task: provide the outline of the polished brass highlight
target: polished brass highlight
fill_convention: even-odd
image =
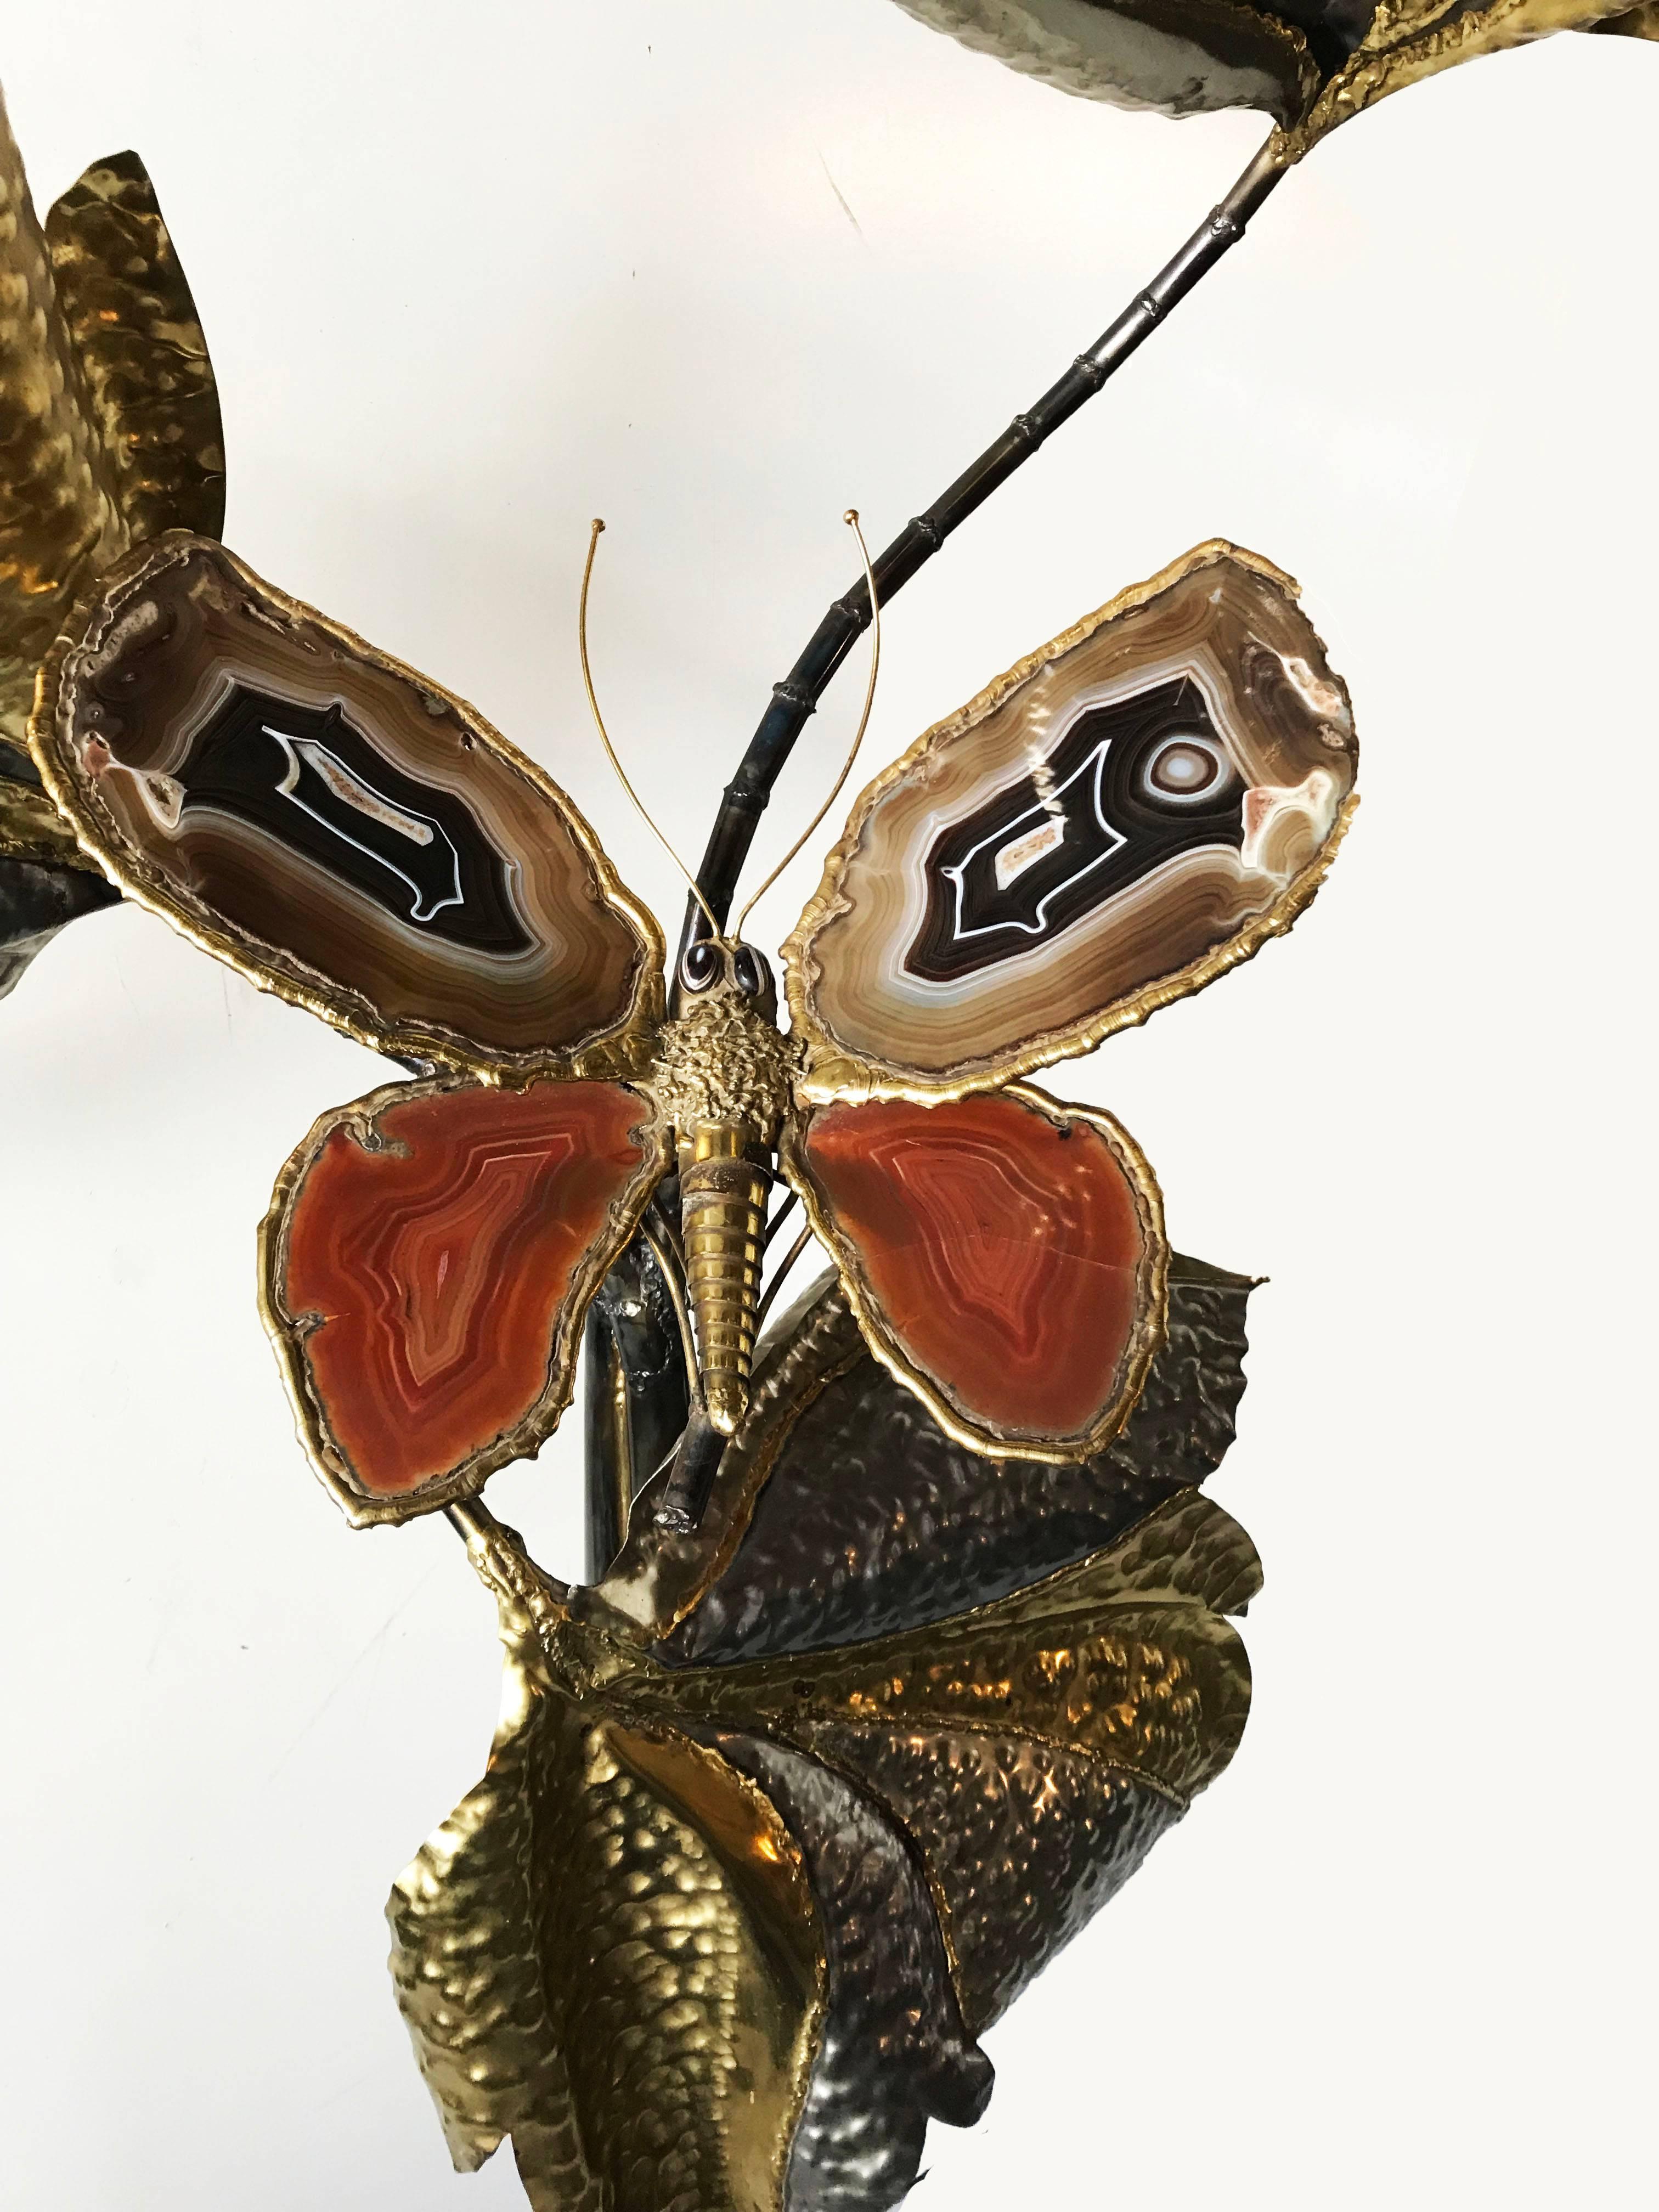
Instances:
[[[72,869],[96,876],[100,872],[82,848],[70,826],[46,793],[39,787],[12,777],[0,769],[0,859],[28,861],[42,866]]]
[[[960,2124],[981,2107],[990,2074],[971,2041],[1018,1985],[1003,1895],[1021,1897],[1017,1954],[1040,1962],[1075,1925],[1073,1882],[1048,1891],[1049,1796],[1003,1790],[1012,1819],[986,1864],[961,1860],[951,1838],[971,1804],[940,1800],[931,1824],[915,1818],[925,1775],[977,1787],[983,1762],[1018,1759],[1103,1808],[1139,1808],[1099,1866],[1103,1896],[1229,1759],[1245,1722],[1249,1674],[1226,1612],[1242,1608],[1260,1584],[1249,1538],[1198,1492],[1182,1491],[1108,1548],[1012,1595],[905,1633],[738,1665],[663,1667],[646,1640],[660,1621],[630,1623],[596,1593],[568,1594],[534,1568],[516,1539],[475,1505],[453,1513],[498,1609],[507,1665],[501,1718],[485,1779],[434,1833],[394,1887],[389,1908],[398,1995],[458,2168],[474,2169],[508,2139],[536,2212],[783,2211],[815,2093],[845,2062],[846,2002],[866,2002],[835,1968],[854,1900],[821,1869],[833,1839],[786,1781],[817,1774],[832,1796],[854,1779],[874,1838],[907,1837],[928,1879],[914,1897],[888,1892],[892,1958],[943,1936],[945,2054],[963,2087],[952,2102],[899,2044],[862,2059],[871,2095],[893,2081]],[[643,1547],[687,1542],[636,1519]],[[744,1516],[729,1493],[715,1502],[721,1528]]]
[[[21,748],[38,668],[80,583],[125,550],[130,534],[117,489],[116,473],[87,392],[83,370],[54,289],[48,250],[31,203],[20,155],[0,104],[0,449],[6,456],[6,508],[0,523],[0,737]]]
[[[1064,1464],[1092,1457],[1115,1435],[1133,1408],[1164,1335],[1170,1252],[1164,1229],[1161,1192],[1150,1163],[1127,1129],[1106,1112],[1060,1103],[1034,1086],[1014,1083],[1004,1092],[1062,1131],[1079,1121],[1099,1132],[1123,1171],[1133,1193],[1143,1247],[1136,1287],[1136,1324],[1114,1395],[1086,1433],[1060,1443],[1006,1437],[975,1420],[908,1357],[869,1282],[862,1255],[852,1240],[839,1232],[812,1176],[804,1148],[805,1124],[796,1119],[786,1123],[780,1142],[780,1164],[805,1208],[814,1232],[836,1261],[846,1294],[868,1348],[881,1364],[921,1401],[938,1425],[954,1440],[992,1459],[1014,1459]]]
[[[1620,14],[1624,0],[1504,0],[1464,7],[1442,0],[1379,0],[1369,28],[1357,49],[1323,88],[1304,118],[1283,134],[1286,155],[1298,161],[1328,132],[1389,95],[1459,64],[1566,30],[1592,30]]]
[[[694,1124],[682,1149],[680,1181],[686,1279],[696,1328],[703,1407],[714,1428],[729,1437],[746,1408],[759,1297],[765,1217],[771,1179],[748,1157],[756,1135],[750,1123],[722,1121]]]
[[[472,1495],[492,1470],[540,1446],[568,1399],[582,1313],[672,1161],[680,1168],[683,1249],[662,1252],[671,1291],[689,1325],[691,1395],[703,1442],[683,1450],[683,1490],[661,1501],[665,1515],[696,1520],[713,1437],[738,1443],[749,1406],[772,1162],[781,1127],[784,1171],[806,1200],[811,1226],[830,1244],[865,1340],[952,1440],[998,1459],[1075,1465],[1095,1455],[1130,1412],[1164,1332],[1165,1248],[1156,1182],[1144,1158],[1115,1121],[1021,1090],[1017,1102],[1063,1128],[1079,1120],[1100,1132],[1129,1181],[1143,1234],[1135,1322],[1109,1401],[1080,1432],[1055,1437],[977,1422],[908,1358],[847,1236],[836,1234],[803,1167],[796,1117],[828,1100],[898,1096],[929,1103],[1005,1088],[1011,1078],[1073,1053],[1218,975],[1291,923],[1329,865],[1352,801],[1327,821],[1352,775],[1352,743],[1346,696],[1292,603],[1295,587],[1271,564],[1214,540],[1127,592],[1006,675],[869,786],[787,947],[793,1030],[779,1034],[770,975],[756,949],[720,935],[690,946],[676,976],[673,1018],[666,1018],[662,937],[647,909],[621,885],[591,830],[562,791],[454,696],[260,579],[216,544],[178,532],[129,556],[94,587],[44,668],[30,738],[46,785],[112,882],[254,981],[380,1049],[436,1066],[434,1086],[599,1078],[635,1086],[653,1112],[656,1164],[636,1176],[572,1283],[543,1390],[529,1415],[449,1469],[397,1496],[361,1494],[304,1370],[302,1317],[285,1312],[277,1287],[307,1168],[332,1127],[374,1115],[387,1092],[319,1121],[280,1177],[262,1236],[262,1298],[305,1444],[320,1476],[356,1525],[392,1521]],[[1103,1012],[921,1078],[884,1062],[848,1060],[813,1014],[811,987],[830,957],[811,949],[812,933],[835,908],[839,876],[881,794],[945,733],[964,731],[1047,660],[1174,585],[1230,562],[1246,619],[1229,619],[1230,652],[1266,639],[1319,740],[1321,791],[1306,841],[1292,838],[1260,896],[1279,895],[1202,957],[1119,998]],[[397,734],[427,714],[459,723],[459,759],[477,759],[481,807],[501,775],[511,781],[507,850],[532,850],[535,807],[582,863],[556,878],[539,918],[538,956],[604,908],[625,925],[609,969],[556,1046],[509,1006],[498,1041],[463,1034],[422,1000],[455,981],[422,939],[406,966],[401,937],[389,980],[322,973],[295,948],[219,914],[169,858],[167,775],[144,769],[145,792],[106,787],[112,748],[92,714],[94,657],[130,614],[120,651],[130,652],[140,615],[163,623],[171,607],[192,607],[198,590],[222,627],[211,650],[263,673],[260,653],[236,645],[232,616],[295,654],[347,655],[386,687],[385,742],[422,766],[425,740]],[[1261,798],[1272,823],[1304,787],[1268,775]],[[185,651],[161,696],[189,702],[196,664]],[[1267,758],[1282,733],[1264,707],[1260,737]],[[282,676],[307,697],[316,686],[307,672]],[[1133,641],[1112,649],[1139,678]],[[1145,973],[1139,940],[1132,943],[1130,980]],[[1312,662],[1284,662],[1287,635]],[[1315,857],[1278,890],[1315,836]],[[465,788],[445,750],[446,788]],[[1256,608],[1255,577],[1273,595]]]
[[[0,520],[0,766],[8,746],[23,749],[38,669],[76,593],[136,541],[175,526],[216,532],[222,517],[223,459],[216,392],[200,324],[146,172],[133,154],[117,155],[92,167],[50,211],[43,230],[32,206],[21,161],[0,102],[0,452],[6,453],[6,509]]]
[[[626,796],[685,881],[691,895],[702,909],[714,938],[720,938],[719,922],[693,875],[643,803],[624,769],[607,729],[599,704],[591,670],[587,639],[586,613],[598,540],[606,526],[601,518],[593,518],[579,598],[578,626],[579,656],[586,697],[605,756]]]
[[[217,394],[202,327],[147,173],[136,155],[123,151],[93,166],[51,209],[45,225],[56,292],[83,371],[88,396],[113,468],[116,493],[134,543],[176,527],[217,538],[223,530],[226,467]]]
[[[507,1532],[485,1518],[468,1529],[468,1553],[497,1601],[507,1661],[502,1714],[486,1779],[432,1837],[395,1887],[389,1906],[397,1990],[458,2168],[476,2169],[507,2136],[536,2212],[655,2212],[678,2203],[708,2212],[762,2212],[781,2206],[788,2154],[823,2018],[824,1954],[799,1846],[759,1788],[672,1721],[673,1696],[641,1697],[660,1670],[626,1643],[574,1622]]]

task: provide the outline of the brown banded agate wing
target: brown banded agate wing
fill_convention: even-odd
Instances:
[[[869,1346],[957,1440],[994,1455],[1070,1461],[1097,1450],[1128,1416],[1164,1333],[1167,1256],[1158,1193],[1150,1169],[1127,1132],[1105,1115],[1062,1105],[1024,1085],[1000,1093],[929,1105],[900,1098],[830,1105],[785,1130],[782,1164],[834,1258]]]
[[[792,1017],[809,1042],[808,1097],[961,1095],[1076,1054],[1209,981],[1287,926],[1316,890],[1346,824],[1358,759],[1349,702],[1286,578],[1256,556],[1209,544],[1057,638],[928,733],[865,792],[785,952]]]
[[[461,702],[260,580],[215,542],[174,532],[116,566],[51,657],[31,736],[48,783],[85,844],[118,884],[258,981],[382,1049],[480,1068],[528,1073],[560,1063],[657,1009],[662,945],[653,921],[623,890],[590,830],[561,791]]]
[[[635,1229],[667,1159],[652,1105],[637,1091],[611,1083],[549,1080],[518,1091],[441,1081],[392,1085],[320,1119],[283,1170],[261,1237],[261,1288],[264,1310],[312,1461],[355,1523],[402,1519],[474,1492],[496,1468],[538,1449],[570,1398],[583,1317],[592,1294]]]

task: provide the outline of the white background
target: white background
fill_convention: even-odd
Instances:
[[[1216,1488],[1261,1543],[1268,1589],[1247,1624],[1257,1705],[1233,1771],[989,2040],[1000,2084],[977,2132],[933,2131],[925,2206],[1633,2206],[1646,2196],[1651,1584],[1649,1000],[1654,805],[1654,50],[1628,41],[1562,39],[1419,88],[1336,135],[1279,192],[1249,241],[1115,385],[894,604],[870,770],[1018,656],[1202,537],[1225,533],[1291,568],[1358,702],[1367,801],[1330,884],[1292,939],[1053,1082],[1121,1114],[1159,1169],[1179,1245],[1273,1279],[1255,1301],[1243,1431]],[[606,7],[64,1],[6,11],[0,69],[42,208],[95,155],[133,143],[150,164],[211,339],[228,430],[230,542],[262,572],[458,689],[559,775],[672,931],[680,893],[605,771],[580,709],[573,617],[588,517],[605,514],[594,650],[612,724],[688,854],[776,678],[854,569],[840,512],[856,501],[882,543],[1094,336],[1220,193],[1261,135],[1249,115],[1176,125],[1068,101],[931,36],[883,0],[612,0]],[[4,1407],[3,2201],[23,2212],[461,2212],[519,2202],[508,2162],[453,2178],[384,1976],[383,1896],[416,1844],[481,1771],[497,1701],[492,1614],[443,1522],[351,1534],[305,1469],[253,1308],[252,1235],[276,1168],[318,1112],[380,1079],[382,1065],[126,909],[76,925],[3,1007]],[[491,1487],[554,1566],[577,1566],[574,1437]],[[815,803],[857,700],[844,678],[803,744],[761,839],[775,854]],[[775,944],[812,884],[830,830],[756,920]]]

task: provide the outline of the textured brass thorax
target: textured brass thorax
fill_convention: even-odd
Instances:
[[[653,1091],[677,1132],[686,1279],[708,1419],[723,1434],[732,1434],[745,1409],[756,1330],[770,1173],[768,1163],[788,1101],[793,1059],[789,1045],[761,1006],[726,988],[690,1003],[661,1033]]]

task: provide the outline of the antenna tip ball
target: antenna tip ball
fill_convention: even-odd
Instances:
[[[596,517],[592,519],[591,528],[592,534],[596,536],[605,531],[606,526],[603,518]]]
[[[843,522],[849,526],[856,525],[860,520],[859,510],[849,507],[843,514]]]

